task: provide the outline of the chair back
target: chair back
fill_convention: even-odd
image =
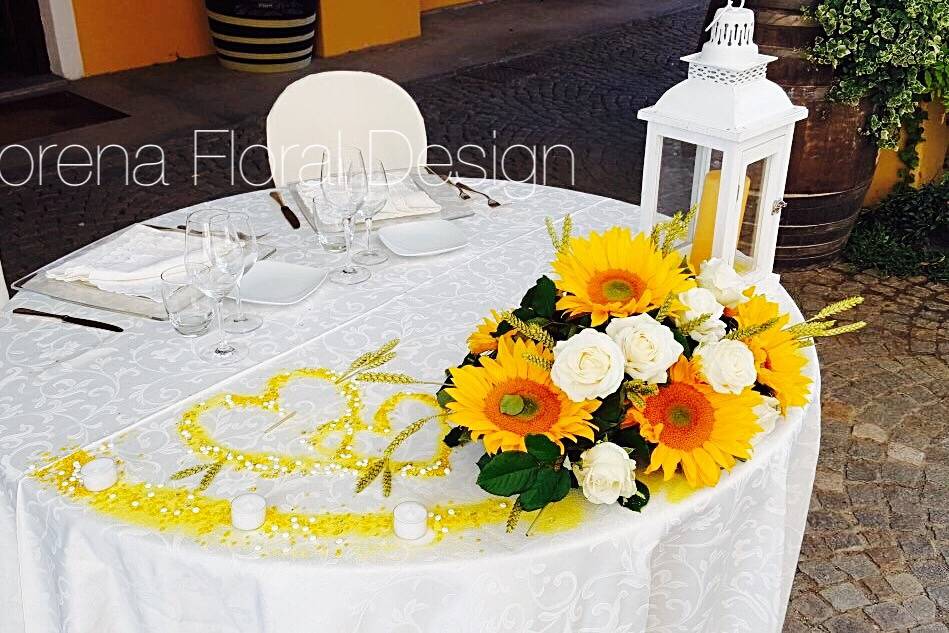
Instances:
[[[277,99],[267,118],[267,140],[272,175],[276,186],[282,187],[295,182],[319,177],[324,148],[332,151],[344,144],[362,149],[366,161],[382,160],[387,169],[415,167],[426,163],[427,137],[424,120],[416,103],[404,89],[389,79],[367,72],[345,71],[331,71],[308,76],[289,85]]]

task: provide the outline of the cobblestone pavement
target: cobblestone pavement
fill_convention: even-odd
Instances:
[[[845,265],[782,274],[782,281],[806,313],[812,313],[832,299],[859,293],[867,300],[853,315],[870,323],[863,332],[817,343],[822,369],[822,441],[815,488],[785,632],[820,631],[832,633],[867,633],[879,631],[946,633],[949,622],[949,348],[949,284],[928,283],[922,278],[898,279],[851,273]]]
[[[857,633],[883,631],[949,633],[949,332],[949,287],[919,279],[901,280],[854,273],[841,265],[784,274],[783,281],[807,313],[848,294],[863,294],[867,300],[854,314],[871,323],[861,334],[819,342],[823,374],[823,440],[814,496],[785,632]],[[407,87],[419,101],[429,125],[430,140],[456,150],[466,143],[496,144],[500,152],[516,143],[542,146],[567,145],[575,152],[575,178],[563,154],[552,154],[546,166],[547,183],[637,201],[644,129],[636,120],[636,112],[685,75],[678,57],[696,48],[704,6],[580,39],[543,53],[414,83]],[[0,247],[11,279],[116,229],[173,209],[247,189],[231,184],[226,165],[204,171],[196,185],[192,185],[191,138],[165,141],[169,186],[147,189],[124,186],[114,166],[104,169],[104,186],[73,188],[58,186],[7,188],[0,193]],[[236,127],[239,149],[264,139],[260,116]],[[513,152],[505,166],[509,178],[527,177],[526,151]],[[267,169],[261,156],[246,170],[250,180],[265,180]],[[466,161],[490,168],[490,158],[465,153]],[[230,149],[223,146],[203,148],[207,154]]]

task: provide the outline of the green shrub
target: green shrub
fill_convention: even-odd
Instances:
[[[927,275],[932,280],[949,281],[949,176],[917,189],[906,187],[900,188],[875,207],[864,211],[858,219],[844,253],[845,259],[860,269],[875,268],[888,275]]]

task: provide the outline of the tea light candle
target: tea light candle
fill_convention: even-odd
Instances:
[[[408,540],[418,540],[425,536],[428,530],[428,510],[422,505],[413,501],[409,501],[398,504],[393,511],[394,521],[394,530],[396,535],[400,538]]]
[[[99,492],[107,489],[113,486],[117,482],[118,476],[117,466],[115,460],[111,458],[97,458],[83,465],[80,472],[81,479],[86,489],[92,492]]]
[[[237,529],[245,531],[251,531],[256,530],[264,524],[266,512],[266,502],[265,498],[259,495],[251,493],[247,493],[234,498],[231,502],[231,515],[232,525]]]

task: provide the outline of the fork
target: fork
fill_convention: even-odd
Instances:
[[[461,190],[467,191],[484,197],[487,199],[487,203],[490,208],[496,208],[502,205],[497,201],[492,198],[487,194],[480,191],[474,189],[462,183],[454,183],[454,186]]]
[[[470,200],[471,196],[464,190],[460,184],[454,182],[447,176],[437,173],[427,166],[424,166],[427,172],[438,177],[444,182],[449,185],[456,188],[459,196],[462,200]]]

